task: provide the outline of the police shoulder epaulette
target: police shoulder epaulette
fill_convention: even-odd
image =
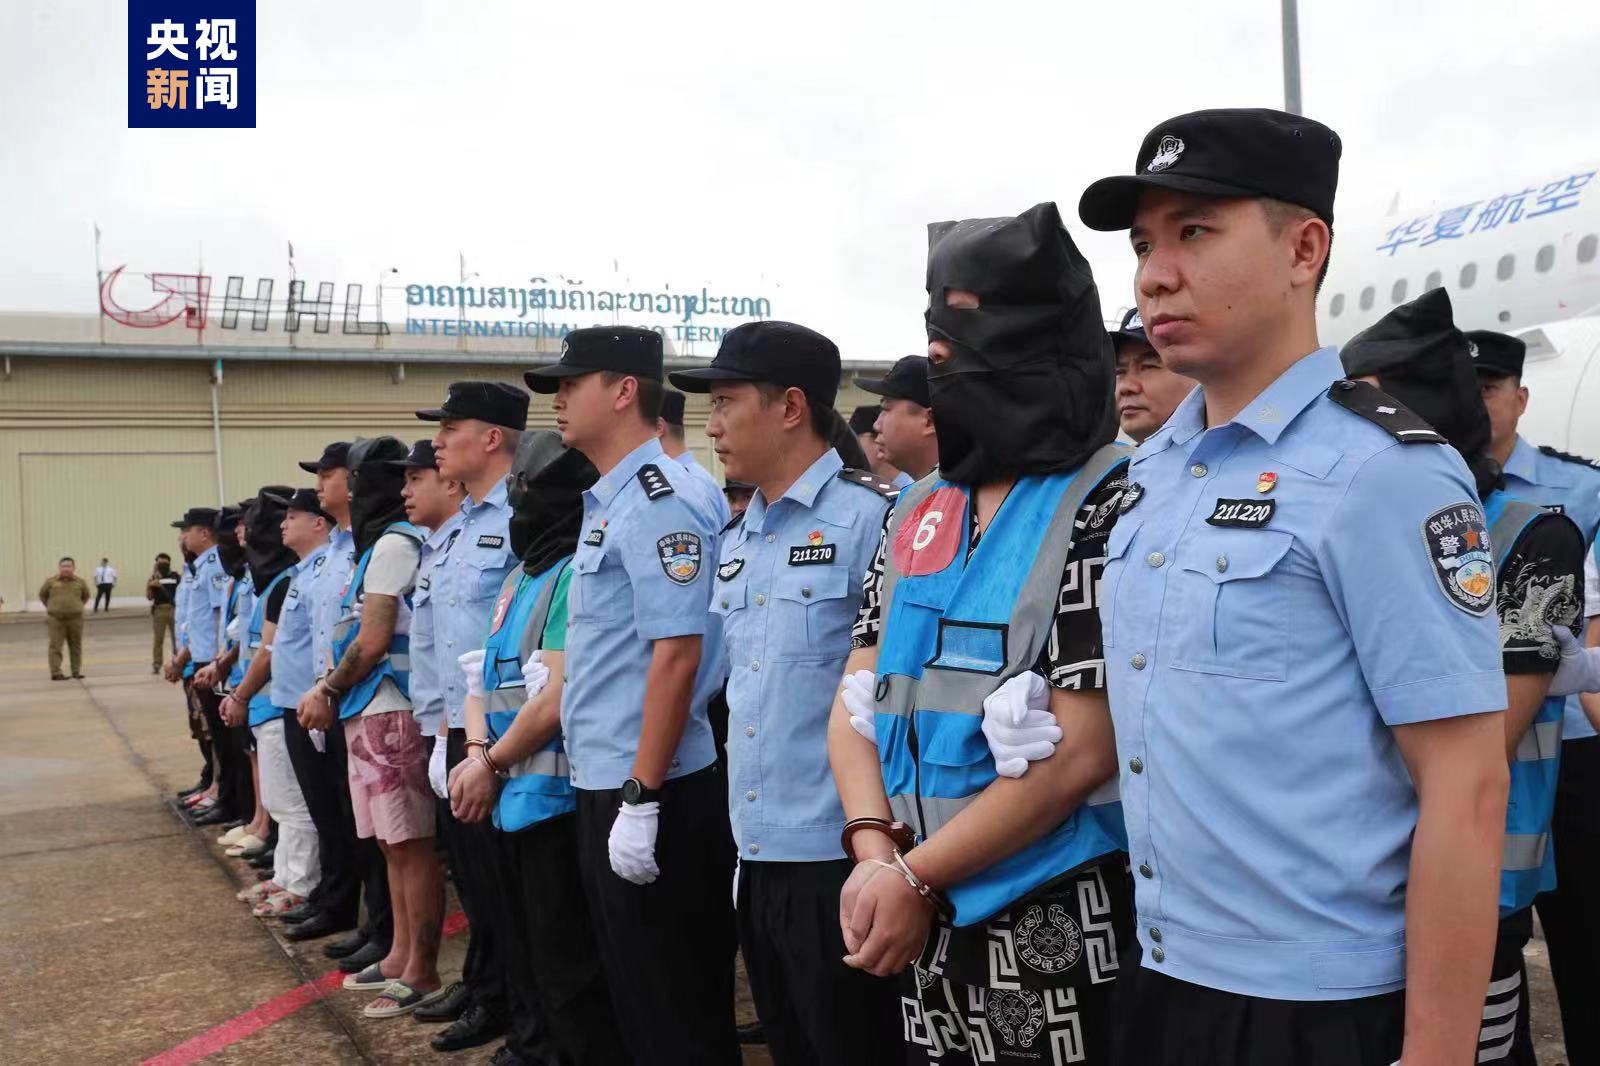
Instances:
[[[1544,455],[1561,461],[1589,467],[1593,469],[1600,469],[1600,461],[1574,454],[1561,451],[1551,446],[1540,446],[1539,451]]]
[[[887,498],[892,499],[898,495],[899,491],[892,483],[879,477],[869,470],[845,467],[838,472],[837,477],[845,482],[863,486]]]
[[[1329,397],[1337,405],[1377,425],[1403,444],[1422,443],[1447,444],[1447,440],[1428,423],[1400,402],[1370,383],[1348,379],[1342,379],[1335,382],[1329,390]]]
[[[653,500],[674,494],[675,490],[657,466],[653,464],[646,464],[640,468],[636,475],[644,490],[647,498]]]

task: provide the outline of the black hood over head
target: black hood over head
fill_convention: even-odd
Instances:
[[[237,538],[237,525],[241,518],[241,508],[235,505],[226,505],[219,510],[219,527],[215,533],[215,542],[217,547],[219,564],[226,573],[237,581],[245,578],[247,562],[244,548],[239,545]]]
[[[929,339],[948,342],[954,356],[929,368],[928,377],[942,476],[954,482],[977,485],[1004,477],[1053,473],[1075,468],[1117,435],[1114,401],[1114,358],[1089,264],[1065,230],[1055,204],[1046,201],[1017,216],[930,224],[927,276]],[[964,290],[978,295],[981,307],[963,310],[945,306],[949,290]]]
[[[246,506],[242,520],[246,529],[246,560],[258,592],[263,590],[281,573],[297,561],[296,555],[282,543],[281,525],[288,508],[278,501],[292,495],[293,489],[287,486],[268,485]]]
[[[522,561],[525,572],[537,576],[554,562],[576,550],[584,512],[583,493],[599,479],[598,471],[582,452],[564,447],[559,433],[549,430],[526,431],[518,446],[511,470],[507,473],[508,503],[512,512],[509,528],[511,548]]]
[[[1481,499],[1503,484],[1501,468],[1490,454],[1491,424],[1482,398],[1467,336],[1454,324],[1452,304],[1444,288],[1435,288],[1396,308],[1345,344],[1340,355],[1346,374],[1353,377],[1375,376],[1380,388],[1430,424],[1460,452],[1474,475]]]
[[[405,521],[402,493],[405,469],[392,461],[406,459],[408,448],[393,436],[359,438],[350,447],[347,466],[350,495],[350,520],[357,558],[370,548],[390,525]]]

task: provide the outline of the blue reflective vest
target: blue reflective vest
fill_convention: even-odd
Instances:
[[[487,730],[491,742],[499,740],[510,727],[526,698],[522,667],[539,647],[559,578],[570,560],[568,555],[536,576],[527,575],[519,565],[506,576],[490,625],[484,656],[484,683]],[[502,789],[493,815],[495,827],[511,833],[575,810],[575,796],[562,735],[559,729],[545,746],[506,770],[510,776]]]
[[[1500,915],[1506,916],[1529,907],[1539,893],[1556,888],[1550,825],[1556,795],[1565,699],[1551,696],[1542,702],[1528,728],[1519,741],[1510,768],[1510,785],[1503,850],[1499,902]],[[1547,511],[1539,506],[1516,499],[1504,491],[1496,491],[1484,504],[1490,542],[1496,552],[1496,580],[1517,540],[1528,524]]]
[[[402,693],[408,693],[409,673],[409,635],[397,633],[392,636],[389,651],[369,672],[339,699],[339,716],[341,720],[351,718],[361,713],[371,701],[385,679],[391,679]],[[341,599],[340,616],[334,628],[332,654],[335,668],[355,640],[361,625],[353,613],[354,606],[361,597],[365,574],[378,540],[391,533],[399,533],[421,543],[426,539],[426,532],[406,521],[390,524],[361,556]],[[409,594],[406,598],[408,607],[411,600]]]
[[[294,567],[289,567],[278,574],[254,599],[238,662],[241,681],[256,653],[262,645],[267,603],[276,587],[291,576]],[[282,709],[276,706],[271,699],[271,676],[251,698],[247,706],[249,727],[253,728],[267,723],[283,714]]]
[[[225,630],[235,619],[247,614],[255,604],[252,579],[230,578],[226,604],[223,616]],[[226,688],[232,690],[242,681],[247,663],[241,646],[241,653],[236,659],[226,680]],[[223,644],[218,650],[220,655],[241,643],[224,635]]]
[[[886,537],[891,550],[901,526],[911,520],[914,530],[959,521],[959,542],[944,569],[916,577],[899,574],[892,550],[886,552],[882,600],[885,624],[877,663],[876,725],[882,777],[893,812],[926,840],[998,778],[982,726],[982,701],[1008,679],[1033,668],[1050,634],[1077,513],[1088,496],[1125,457],[1123,449],[1107,445],[1076,471],[1019,479],[970,557],[967,515],[921,513],[918,509],[938,492],[973,507],[971,490],[931,475],[899,495]],[[1128,848],[1114,777],[1047,835],[947,890],[959,927],[984,921],[1027,893],[1098,858]]]

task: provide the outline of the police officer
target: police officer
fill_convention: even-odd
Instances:
[[[727,504],[731,518],[739,516],[747,509],[754,490],[754,486],[728,477],[723,484],[723,494]]]
[[[1129,937],[1132,908],[1100,654],[1095,578],[1126,482],[1110,406],[1113,370],[1092,276],[1050,202],[1017,216],[932,224],[927,274],[930,395],[938,434],[939,470],[898,496],[867,583],[853,651],[830,727],[830,757],[849,822],[844,846],[858,862],[841,895],[839,913],[850,965],[879,975],[917,964],[900,980],[907,1062],[1054,1062],[1067,1046],[1081,1063],[1109,1063],[1109,1016],[1118,946]]]
[[[84,607],[89,598],[88,585],[75,573],[75,561],[69,556],[58,561],[58,571],[44,582],[39,591],[39,598],[47,613],[48,642],[48,661],[52,681],[69,679],[62,672],[62,645],[67,644],[72,678],[81,678],[82,642]]]
[[[186,713],[191,733],[201,751],[203,762],[201,774],[195,785],[177,794],[183,815],[187,816],[215,804],[215,763],[208,729],[196,703],[189,695],[185,683],[187,671],[192,672],[182,657],[187,644],[186,604],[192,586],[194,555],[187,547],[187,540],[180,528],[178,535],[178,544],[182,561],[179,572],[180,578],[174,599],[174,653],[163,662],[162,676],[168,683],[179,684],[185,698]]]
[[[857,406],[847,421],[848,429],[855,437],[874,474],[884,480],[889,481],[897,491],[911,483],[912,479],[889,461],[878,437],[876,426],[882,410],[878,404]]]
[[[937,445],[927,381],[929,363],[926,356],[912,355],[899,358],[883,378],[857,378],[857,385],[863,390],[883,397],[874,426],[874,438],[889,463],[898,468],[903,476],[895,480],[897,489],[907,487],[911,482],[927,475],[937,465]]]
[[[1488,535],[1472,472],[1441,435],[1373,386],[1344,379],[1336,350],[1316,347],[1315,293],[1327,262],[1341,141],[1326,125],[1271,110],[1220,110],[1178,116],[1151,130],[1138,150],[1134,174],[1096,181],[1082,196],[1079,215],[1094,229],[1130,231],[1140,317],[1164,365],[1200,383],[1138,451],[1102,577],[1105,644],[1130,856],[1136,872],[1138,944],[1123,959],[1117,999],[1119,1061],[1152,1065],[1372,1064],[1472,1061],[1495,940],[1496,878],[1507,783],[1503,714],[1507,698],[1495,618],[1492,561],[1457,554]]]
[[[1506,746],[1511,772],[1511,797],[1507,813],[1499,899],[1500,924],[1477,1052],[1477,1062],[1510,1062],[1534,1066],[1523,950],[1532,933],[1534,897],[1555,884],[1556,872],[1549,842],[1551,814],[1555,804],[1564,699],[1548,694],[1560,659],[1553,626],[1573,627],[1582,616],[1583,537],[1571,518],[1512,497],[1490,452],[1490,418],[1480,394],[1466,335],[1454,327],[1450,300],[1441,288],[1398,307],[1347,343],[1340,354],[1347,375],[1380,386],[1443,434],[1474,470],[1489,529],[1487,549],[1493,552],[1501,648],[1508,687]],[[1472,546],[1461,543],[1459,559],[1473,558]]]
[[[689,474],[666,457],[655,435],[663,388],[662,342],[658,333],[630,327],[596,327],[570,332],[560,362],[527,373],[528,386],[538,393],[555,393],[556,422],[565,443],[584,453],[601,475],[585,495],[584,532],[572,564],[561,723],[575,785],[579,861],[595,918],[601,955],[621,1029],[633,1062],[736,1063],[731,976],[736,937],[729,898],[733,853],[706,706],[723,681],[713,650],[704,648],[718,531],[679,491]]]
[[[1600,989],[1592,961],[1600,947],[1600,913],[1588,903],[1600,888],[1600,740],[1575,695],[1567,700],[1563,729],[1563,751],[1553,833],[1558,889],[1541,897],[1537,906],[1549,951],[1568,1053],[1576,1062],[1600,1061],[1600,1023],[1591,1007]],[[1523,339],[1492,331],[1472,331],[1467,334],[1493,431],[1492,453],[1504,470],[1507,491],[1521,500],[1559,510],[1573,519],[1591,544],[1600,525],[1600,472],[1593,461],[1548,447],[1536,447],[1517,432],[1530,395],[1521,378],[1527,348]]]
[[[1116,358],[1117,384],[1115,397],[1120,429],[1136,444],[1142,443],[1163,424],[1193,387],[1195,382],[1166,368],[1150,343],[1136,307],[1126,312],[1118,328],[1110,333]]]
[[[599,476],[583,453],[563,447],[558,433],[542,430],[525,434],[507,481],[511,545],[521,564],[506,577],[481,650],[460,657],[470,690],[466,710],[471,756],[458,767],[452,778],[452,802],[463,821],[486,824],[491,814],[499,856],[499,879],[491,896],[500,903],[497,931],[502,939],[515,1018],[502,1061],[606,1065],[627,1060],[602,967],[578,861],[574,788],[560,724],[572,557],[583,527],[583,494]]]
[[[745,324],[728,333],[709,367],[672,373],[671,382],[686,391],[711,393],[708,431],[731,474],[756,486],[749,509],[723,533],[712,601],[731,669],[729,679],[728,808],[741,861],[736,892],[740,940],[754,1001],[776,1063],[885,1063],[899,1047],[894,983],[845,967],[837,920],[839,894],[852,868],[838,842],[845,820],[827,762],[825,742],[829,710],[847,656],[866,569],[875,551],[892,488],[866,470],[847,470],[829,441],[840,374],[840,354],[832,341],[803,326],[776,321]]]
[[[217,712],[220,699],[214,688],[216,680],[204,672],[222,651],[229,581],[219,556],[216,526],[221,512],[213,508],[191,508],[173,525],[179,528],[187,549],[195,555],[189,594],[185,597],[183,622],[186,644],[174,663],[184,679],[186,695],[206,724],[216,766],[216,804],[197,816],[195,824],[212,824],[249,819],[253,814],[253,801],[249,803],[249,765],[244,753],[226,733]]]
[[[174,619],[177,590],[181,580],[180,572],[173,568],[171,558],[167,553],[160,553],[156,557],[152,573],[147,584],[146,594],[151,606],[153,636],[152,657],[152,674],[159,674],[163,663],[165,642],[170,637],[176,653],[176,631]]]
[[[429,555],[423,577],[432,628],[433,665],[437,670],[448,730],[443,768],[447,774],[466,758],[464,703],[467,693],[458,658],[481,647],[500,587],[517,560],[511,549],[505,479],[527,421],[529,397],[525,389],[501,382],[466,381],[451,383],[441,407],[417,412],[418,418],[441,424],[432,442],[439,477],[465,486],[458,530]],[[437,1038],[436,1051],[476,1046],[503,1033],[511,1014],[506,985],[506,960],[490,893],[498,882],[496,840],[491,826],[463,824],[440,802],[441,828],[473,933],[463,979],[477,1010]]]
[[[727,501],[712,475],[701,465],[686,444],[684,420],[685,416],[686,398],[682,393],[665,389],[658,433],[664,452],[687,470],[691,476],[691,485],[684,489],[702,500],[719,529],[726,525],[731,517]]]

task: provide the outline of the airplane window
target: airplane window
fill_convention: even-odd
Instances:
[[[1547,272],[1552,268],[1555,257],[1555,246],[1547,244],[1539,249],[1536,258],[1536,270],[1541,273]]]
[[[1496,271],[1496,275],[1499,280],[1507,280],[1512,277],[1515,267],[1515,255],[1508,253],[1500,258],[1497,264]]]
[[[1431,290],[1440,287],[1442,283],[1442,273],[1436,270],[1429,273],[1425,281],[1424,287],[1425,291]]]
[[[1359,299],[1359,305],[1362,310],[1367,310],[1371,308],[1373,304],[1375,296],[1375,287],[1369,285],[1361,291]]]
[[[1587,263],[1595,259],[1597,250],[1597,244],[1600,244],[1600,237],[1590,234],[1582,238],[1578,244],[1577,255],[1578,262]]]
[[[1399,279],[1394,284],[1391,291],[1391,301],[1395,304],[1399,304],[1405,300],[1408,286],[1406,279]]]
[[[1333,295],[1330,305],[1330,312],[1331,316],[1336,317],[1342,313],[1345,303],[1345,295],[1341,293]]]
[[[1459,284],[1461,288],[1466,289],[1471,288],[1475,282],[1477,270],[1475,263],[1468,263],[1462,267],[1459,278]]]

